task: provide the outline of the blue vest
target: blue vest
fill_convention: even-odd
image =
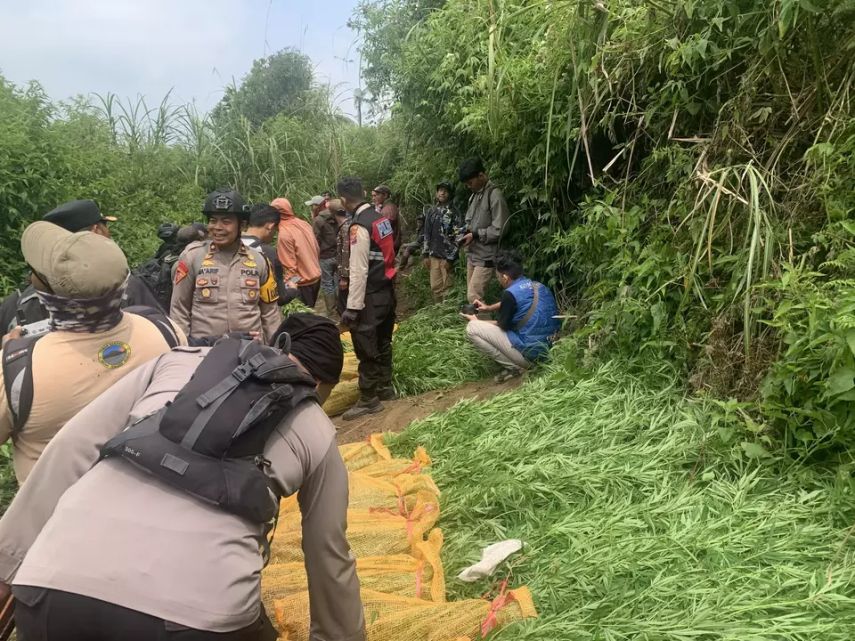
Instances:
[[[513,318],[513,326],[507,333],[511,344],[530,361],[537,360],[546,354],[551,344],[550,339],[560,328],[560,320],[552,317],[558,314],[557,304],[551,291],[544,285],[538,282],[522,277],[513,283],[507,290],[515,299],[517,306],[516,312]],[[527,315],[534,302],[534,287],[538,292],[538,305],[526,324],[520,328],[519,325]]]

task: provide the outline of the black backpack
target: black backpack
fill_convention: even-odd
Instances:
[[[8,340],[2,347],[2,368],[5,392],[8,406],[12,417],[12,428],[11,435],[14,440],[28,420],[33,401],[33,384],[32,361],[34,348],[37,341],[47,334],[40,334]],[[132,306],[123,310],[144,318],[154,324],[161,334],[170,349],[179,345],[180,341],[168,319],[162,311],[143,306]]]
[[[173,286],[172,268],[179,257],[179,253],[170,253],[152,258],[135,269],[133,273],[149,288],[163,309],[168,310],[170,309]]]
[[[101,458],[120,458],[171,486],[180,489],[205,502],[257,523],[270,523],[278,513],[278,494],[271,486],[264,471],[269,462],[263,458],[264,447],[271,433],[294,408],[304,401],[317,401],[314,379],[297,366],[284,352],[257,342],[224,337],[216,343],[172,402],[157,412],[136,422],[105,444],[101,450]]]

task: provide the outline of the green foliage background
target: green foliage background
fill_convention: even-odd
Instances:
[[[366,78],[378,106],[407,130],[406,150],[390,181],[393,188],[413,199],[427,199],[430,182],[452,173],[460,158],[480,154],[509,198],[512,213],[502,244],[523,249],[532,274],[556,287],[563,305],[576,319],[570,326],[589,363],[616,355],[657,354],[674,361],[683,380],[697,392],[726,399],[725,422],[759,448],[783,446],[797,456],[838,455],[854,442],[855,375],[850,302],[855,224],[855,121],[851,101],[855,47],[855,5],[849,0],[776,0],[769,2],[694,0],[580,2],[553,0],[381,0],[363,3],[354,22],[374,46],[365,48]]]
[[[759,448],[783,448],[798,457],[847,456],[855,431],[855,324],[850,293],[855,262],[855,122],[852,105],[855,4],[851,1],[603,0],[364,0],[350,22],[362,35],[365,81],[378,125],[360,128],[332,107],[328,90],[313,83],[310,61],[289,49],[259,61],[208,116],[165,99],[155,106],[110,95],[53,103],[36,84],[21,88],[0,80],[0,289],[9,290],[24,276],[16,241],[25,225],[65,199],[91,196],[120,218],[114,233],[134,264],[146,259],[158,244],[153,232],[159,222],[193,220],[206,191],[227,184],[238,188],[252,201],[287,195],[297,204],[348,174],[391,183],[407,220],[431,200],[435,181],[453,176],[460,159],[480,153],[509,199],[513,214],[501,242],[526,254],[530,274],[552,285],[570,320],[567,327],[588,365],[614,356],[657,355],[673,362],[685,386],[721,401],[722,438],[747,439]]]

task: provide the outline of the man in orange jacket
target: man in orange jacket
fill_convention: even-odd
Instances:
[[[281,214],[278,229],[277,253],[283,268],[283,280],[286,287],[297,289],[300,300],[308,307],[314,307],[319,293],[321,273],[319,255],[319,247],[311,225],[294,214],[291,204],[287,198],[276,198],[269,204]]]

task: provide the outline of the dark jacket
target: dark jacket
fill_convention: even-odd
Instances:
[[[336,254],[337,242],[337,224],[333,213],[328,210],[322,210],[314,219],[312,223],[313,230],[319,246],[319,259],[325,259],[334,258]]]
[[[455,239],[462,227],[463,223],[461,213],[451,203],[444,205],[437,204],[427,212],[424,223],[423,239],[423,253],[427,256],[453,261],[458,257],[458,246]]]

